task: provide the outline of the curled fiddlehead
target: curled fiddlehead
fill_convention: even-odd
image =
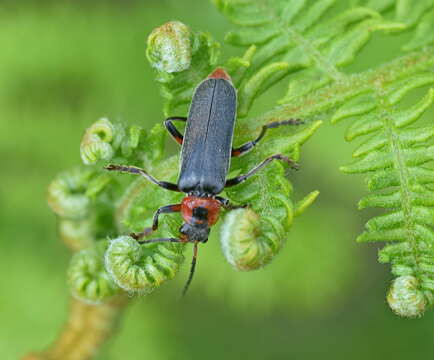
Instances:
[[[177,273],[184,259],[182,252],[182,247],[176,244],[153,244],[139,245],[136,240],[128,236],[122,236],[111,241],[110,245],[105,255],[105,262],[107,271],[109,271],[113,280],[123,289],[131,293],[149,294],[168,280],[172,279]]]
[[[108,301],[119,292],[119,288],[114,282],[105,268],[103,260],[108,244],[108,240],[100,240],[90,247],[82,250],[74,254],[71,260],[68,271],[68,280],[73,296],[87,303],[98,304]]]
[[[70,219],[79,219],[84,217],[89,214],[90,206],[90,199],[86,194],[87,184],[93,174],[93,172],[89,170],[83,171],[79,169],[76,169],[72,171],[63,173],[50,183],[48,190],[48,198],[47,200],[50,207],[59,217]]]

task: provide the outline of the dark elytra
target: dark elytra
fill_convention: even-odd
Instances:
[[[219,194],[225,186],[226,176],[229,169],[233,134],[236,115],[236,90],[228,80],[221,78],[208,78],[198,85],[195,91],[189,111],[181,156],[181,164],[178,185],[180,190],[185,193],[193,193],[200,197],[206,194]]]

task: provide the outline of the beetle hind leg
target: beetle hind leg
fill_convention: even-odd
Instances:
[[[290,120],[278,121],[272,122],[263,126],[261,132],[258,137],[254,140],[246,143],[239,147],[232,150],[231,156],[236,157],[241,156],[248,152],[256,146],[265,135],[268,129],[275,128],[284,125],[300,125],[305,123],[301,120],[295,119],[288,119]]]
[[[248,172],[246,174],[240,175],[234,178],[226,180],[225,187],[228,187],[233,186],[239,184],[243,182],[252,176],[273,160],[280,160],[285,162],[292,168],[296,170],[300,169],[299,168],[299,165],[288,157],[281,154],[278,154],[270,156],[263,161]]]

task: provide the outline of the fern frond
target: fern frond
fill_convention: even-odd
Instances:
[[[305,92],[321,87],[333,81],[342,81],[346,77],[339,68],[353,61],[356,55],[369,39],[375,31],[401,31],[407,26],[402,23],[387,20],[379,13],[367,7],[360,7],[345,9],[336,15],[335,7],[343,4],[335,0],[322,0],[312,3],[302,0],[291,1],[277,0],[214,0],[219,10],[238,27],[227,34],[226,41],[236,46],[249,46],[250,66],[244,69],[243,74],[237,78],[240,102],[239,115],[246,116],[253,102],[255,96],[265,91],[272,85],[287,75],[293,73],[298,73],[291,78],[291,85],[286,96],[280,102],[287,103],[293,98],[300,95],[299,82],[309,83],[309,88],[304,87]]]
[[[432,91],[411,107],[400,110],[398,104],[411,89],[431,84],[433,80],[432,69],[434,62],[433,49],[427,46],[434,40],[431,31],[434,4],[428,0],[423,0],[415,4],[409,0],[355,1],[351,3],[328,0],[309,2],[301,0],[292,1],[214,0],[218,8],[238,27],[227,35],[226,40],[234,45],[249,46],[243,58],[233,61],[239,87],[241,117],[247,114],[256,96],[287,75],[291,75],[288,91],[276,108],[254,120],[255,124],[292,117],[307,119],[326,119],[332,114],[332,123],[348,117],[354,119],[345,136],[349,141],[365,135],[370,135],[354,152],[357,162],[342,169],[348,172],[372,172],[369,182],[380,189],[390,186],[398,187],[389,191],[368,196],[361,201],[359,207],[382,206],[393,210],[390,215],[371,220],[367,225],[367,231],[360,239],[371,236],[372,240],[395,241],[406,232],[411,232],[410,243],[418,242],[422,233],[429,238],[427,230],[431,224],[432,211],[425,208],[433,205],[423,199],[432,194],[425,184],[433,179],[431,170],[423,165],[432,159],[432,148],[428,145],[433,133],[432,127],[410,128],[411,124],[418,119],[432,103]],[[412,40],[402,49],[419,51],[398,58],[376,69],[357,74],[346,74],[340,69],[352,61],[374,31],[405,31],[412,31]],[[399,296],[389,295],[391,307],[401,315],[412,316],[423,308],[420,302],[412,308],[402,300],[403,288],[412,294],[415,282],[427,291],[423,296],[425,306],[431,303],[430,282],[419,274],[418,269],[431,267],[429,262],[415,268],[416,281],[397,281],[392,288]],[[434,262],[434,253],[424,258]],[[395,274],[404,267],[394,266]],[[424,224],[415,223],[415,217]],[[356,3],[358,7],[347,8]]]
[[[434,3],[430,0],[421,0],[417,1],[407,0],[369,0],[358,2],[362,6],[366,6],[384,14],[386,17],[406,25],[406,29],[413,32],[412,39],[401,48],[406,51],[415,50],[424,46],[430,45],[434,43],[434,35],[432,29],[434,21]]]
[[[395,19],[406,24],[410,27],[416,26],[421,17],[423,17],[429,10],[434,9],[434,3],[429,0],[421,0],[416,2],[409,0],[397,0],[395,8]]]
[[[409,281],[398,280],[394,285],[388,298],[392,309],[400,315],[411,317],[421,315],[427,306],[432,304],[434,291],[434,192],[430,184],[434,183],[434,170],[427,164],[434,159],[434,146],[432,142],[434,127],[431,122],[429,126],[416,127],[412,126],[434,102],[434,88],[429,89],[425,95],[411,106],[404,108],[400,105],[408,92],[417,87],[434,84],[434,77],[431,72],[420,72],[412,77],[385,83],[377,81],[372,89],[349,100],[339,107],[332,118],[333,123],[345,119],[353,121],[345,135],[348,142],[363,136],[364,141],[360,143],[353,153],[355,162],[340,169],[347,173],[368,173],[367,186],[372,193],[361,199],[358,208],[377,207],[388,209],[387,213],[373,217],[367,222],[365,231],[358,238],[358,242],[390,241],[379,253],[379,261],[383,263],[391,262],[393,275],[400,277],[411,276],[411,282],[423,296],[424,306],[419,302],[416,309],[411,301],[397,301],[394,291],[398,291],[396,284],[409,284]]]
[[[423,14],[421,20],[417,23],[415,32],[412,38],[403,48],[405,50],[414,50],[421,47],[433,44],[434,42],[434,33],[433,29],[434,19],[434,4],[433,8],[427,12]]]

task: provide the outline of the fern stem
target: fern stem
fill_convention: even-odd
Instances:
[[[420,269],[419,253],[417,241],[415,234],[415,228],[414,213],[412,205],[411,192],[409,191],[410,181],[410,177],[403,153],[402,145],[398,133],[392,120],[389,115],[392,111],[391,107],[386,100],[385,91],[381,82],[375,82],[375,94],[379,110],[380,110],[380,117],[384,127],[388,140],[393,158],[393,164],[399,175],[399,190],[401,197],[402,210],[404,214],[404,223],[406,235],[411,248],[410,253],[413,259],[415,276],[419,278],[421,274]]]
[[[324,87],[317,91],[296,99],[288,105],[280,105],[264,114],[256,121],[248,122],[257,126],[272,121],[277,121],[292,117],[298,117],[307,118],[312,114],[322,113],[324,118],[328,116],[327,111],[331,110],[335,107],[358,94],[371,89],[373,83],[380,81],[384,84],[388,83],[403,77],[407,77],[429,67],[434,65],[434,47],[426,47],[425,49],[405,55],[383,66],[357,74],[346,76],[344,81],[338,82]]]
[[[120,301],[115,303],[99,305],[98,306],[86,304],[78,300],[72,299],[70,312],[68,321],[63,331],[53,345],[47,350],[40,353],[34,353],[26,355],[22,360],[84,360],[91,359],[102,345],[112,334],[118,319],[122,310],[128,302],[124,298]]]

